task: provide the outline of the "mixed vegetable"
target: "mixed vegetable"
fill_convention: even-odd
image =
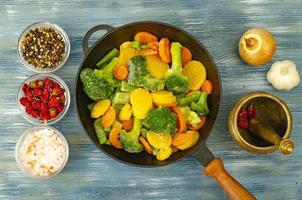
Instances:
[[[166,160],[174,151],[187,149],[195,145],[199,138],[198,130],[202,128],[206,120],[206,115],[210,113],[207,103],[207,96],[212,94],[213,85],[210,80],[206,80],[207,76],[205,66],[200,62],[192,59],[191,51],[178,42],[172,42],[167,38],[160,39],[148,32],[139,32],[134,37],[134,41],[127,41],[121,44],[119,50],[114,48],[96,64],[97,69],[84,68],[80,76],[84,91],[93,102],[86,107],[91,111],[91,118],[95,119],[94,124],[95,133],[101,144],[111,145],[118,149],[123,149],[130,153],[138,153],[145,150],[148,154],[153,154],[159,160]]]

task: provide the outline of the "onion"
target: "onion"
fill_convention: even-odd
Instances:
[[[266,29],[260,28],[253,28],[255,29],[251,29],[244,33],[240,39],[239,44],[239,52],[240,56],[246,63],[251,65],[256,66],[262,65],[270,61],[274,55],[276,50],[276,41],[272,34],[268,31]]]

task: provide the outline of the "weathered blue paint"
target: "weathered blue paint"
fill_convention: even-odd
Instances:
[[[201,173],[202,168],[193,157],[188,157],[173,165],[154,169],[145,169],[130,167],[119,163],[107,157],[92,144],[80,126],[75,111],[75,106],[73,102],[68,113],[62,121],[55,125],[66,137],[70,146],[70,159],[64,171],[53,179],[41,181],[25,177],[17,168],[14,158],[14,147],[17,139],[26,128],[31,126],[18,113],[15,97],[20,83],[31,74],[19,61],[16,49],[18,36],[27,25],[40,20],[50,21],[61,25],[71,38],[71,56],[66,65],[56,73],[65,80],[74,96],[74,78],[83,56],[81,48],[82,38],[87,30],[96,24],[108,24],[117,26],[130,22],[144,20],[154,20],[166,22],[181,27],[196,36],[212,53],[217,64],[222,78],[224,99],[218,123],[208,141],[208,146],[218,156],[224,159],[226,168],[244,185],[260,199],[302,199],[302,134],[302,94],[301,85],[290,92],[280,92],[275,90],[266,82],[265,75],[270,63],[261,68],[253,68],[246,65],[238,58],[237,44],[241,34],[248,28],[257,26],[266,27],[276,36],[278,43],[277,53],[273,60],[290,59],[295,61],[302,74],[302,5],[300,0],[232,0],[158,1],[154,0],[142,1],[82,1],[78,0],[56,1],[10,1],[1,0],[0,5],[0,133],[0,199],[125,199],[204,199],[209,200],[226,199],[225,195],[215,182]],[[291,156],[281,156],[278,152],[268,155],[253,155],[242,150],[232,141],[227,129],[227,117],[231,107],[238,98],[248,92],[262,90],[272,92],[284,99],[292,111],[294,122],[292,137],[298,146]]]

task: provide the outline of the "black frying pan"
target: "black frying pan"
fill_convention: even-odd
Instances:
[[[96,146],[105,153],[112,158],[126,164],[142,167],[157,167],[170,164],[188,155],[193,154],[199,160],[201,164],[205,166],[204,174],[214,177],[231,199],[254,199],[256,198],[242,186],[229,174],[224,169],[222,160],[214,156],[207,147],[205,143],[217,118],[221,102],[222,93],[220,77],[215,64],[210,54],[202,44],[190,34],[174,26],[159,22],[138,22],[127,24],[117,28],[107,25],[98,25],[89,30],[84,37],[83,42],[83,49],[85,57],[80,66],[76,79],[76,102],[78,114],[83,125],[88,135]],[[108,52],[114,47],[118,47],[125,41],[133,40],[133,36],[140,31],[147,31],[152,33],[159,38],[166,37],[174,41],[179,41],[185,46],[190,49],[194,59],[202,62],[205,66],[207,70],[207,78],[212,81],[214,86],[213,90],[213,94],[209,96],[208,101],[210,113],[207,117],[206,123],[200,131],[200,138],[196,145],[189,149],[182,151],[178,151],[172,154],[170,158],[164,161],[158,161],[155,157],[144,152],[137,154],[131,154],[107,145],[100,145],[93,128],[93,121],[90,117],[90,112],[87,108],[87,104],[91,103],[91,100],[84,94],[79,76],[82,69],[88,67],[95,68],[98,61]],[[96,42],[92,47],[88,48],[88,40],[93,33],[100,30],[104,30],[108,32]]]

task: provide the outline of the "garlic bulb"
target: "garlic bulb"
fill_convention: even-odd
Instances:
[[[274,63],[273,64],[267,73],[267,78],[268,82],[272,84],[276,89],[281,90],[290,90],[294,87],[295,87],[299,84],[300,80],[299,72],[297,71],[295,63],[289,60],[285,60],[283,61],[278,61]]]
[[[276,43],[275,39],[272,34],[268,31],[262,28],[254,28],[256,29],[251,29],[244,33],[241,38],[239,42],[239,53],[241,58],[248,64],[256,66],[264,64],[270,61],[274,55],[276,50]]]

